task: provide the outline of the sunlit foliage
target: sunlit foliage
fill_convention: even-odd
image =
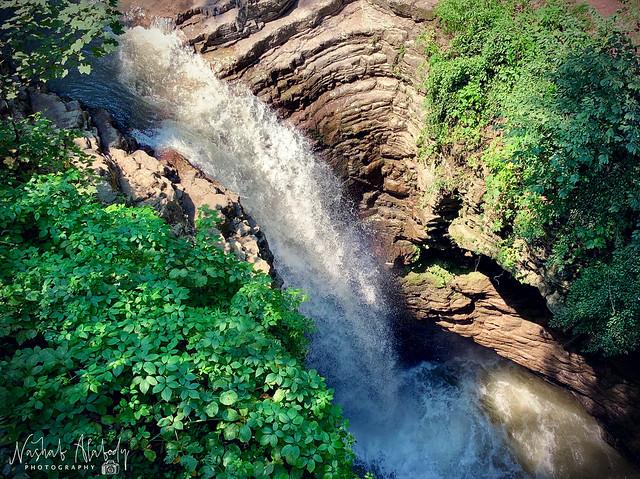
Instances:
[[[117,44],[114,35],[121,32],[116,9],[117,0],[81,0],[77,1],[59,0],[0,0],[0,17],[2,21],[0,28],[0,46],[1,70],[0,93],[6,98],[13,98],[20,87],[66,76],[71,68],[76,68],[82,73],[89,73],[91,69],[87,55],[99,56],[112,52]]]
[[[556,317],[556,324],[586,337],[584,348],[608,354],[626,353],[639,347],[637,302],[640,292],[638,274],[620,263],[620,251],[636,251],[640,223],[640,61],[628,38],[583,5],[554,1],[532,3],[512,0],[443,0],[436,9],[442,29],[450,36],[446,45],[432,41],[428,43],[429,73],[426,83],[428,120],[425,130],[425,152],[444,152],[451,144],[463,145],[469,156],[478,156],[489,171],[485,213],[496,232],[506,239],[498,258],[513,258],[519,252],[510,245],[522,240],[547,255],[547,265],[560,278],[577,281],[573,286],[564,312]],[[614,305],[606,292],[613,287],[602,272],[610,267],[612,279],[623,270],[629,272],[630,301]],[[603,299],[593,311],[582,306],[584,293],[576,292],[589,284],[595,297]],[[592,279],[597,276],[603,280],[599,284]]]
[[[46,120],[17,122],[18,136],[11,136],[12,126],[3,122],[0,150],[6,156],[0,170],[5,180],[0,187],[0,367],[3,377],[0,387],[1,416],[0,452],[33,433],[44,435],[45,446],[56,447],[58,439],[70,445],[82,434],[95,440],[120,441],[130,450],[129,467],[135,477],[182,477],[249,478],[351,477],[351,438],[323,378],[303,365],[310,321],[296,311],[302,298],[298,292],[271,288],[271,279],[220,250],[210,232],[214,222],[211,216],[200,221],[195,239],[173,237],[168,226],[150,207],[104,206],[93,197],[90,178],[80,170],[67,166],[79,153],[68,140],[68,133],[56,131]],[[18,155],[19,169],[11,155]]]

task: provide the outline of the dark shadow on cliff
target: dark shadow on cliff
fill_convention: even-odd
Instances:
[[[493,285],[506,303],[517,311],[523,318],[545,326],[547,332],[569,353],[580,355],[592,371],[585,371],[583,377],[569,379],[540,375],[545,379],[571,392],[582,405],[603,427],[604,439],[635,464],[640,464],[640,367],[640,353],[610,358],[585,353],[580,347],[580,341],[576,341],[569,334],[548,325],[553,315],[548,309],[545,301],[536,288],[519,283],[513,276],[503,270],[493,261],[488,258],[481,258],[479,270],[489,277]],[[585,384],[591,392],[587,397],[569,386],[570,381]],[[556,358],[544,357],[544,370],[551,371],[557,370]]]
[[[624,356],[609,358],[586,353],[577,347],[577,343],[569,340],[566,334],[560,331],[549,329],[550,333],[561,343],[569,353],[581,355],[590,370],[580,377],[572,378],[587,394],[567,386],[567,381],[560,378],[543,377],[547,380],[569,391],[596,420],[601,426],[604,439],[633,464],[640,467],[640,354],[636,353]],[[551,357],[544,357],[545,370],[555,370],[555,359]]]
[[[531,372],[571,393],[603,428],[604,439],[633,463],[640,464],[640,435],[638,429],[640,422],[640,354],[617,358],[605,358],[586,355],[578,350],[567,334],[549,327],[549,322],[552,316],[545,301],[536,288],[522,284],[488,257],[477,257],[452,248],[448,252],[431,253],[425,261],[427,265],[446,263],[448,268],[458,275],[477,271],[488,277],[500,298],[522,318],[545,327],[546,332],[570,353],[569,358],[575,358],[574,354],[580,354],[586,363],[578,375],[570,373],[571,369],[557,363],[558,357],[545,356],[545,350],[538,351],[542,356],[542,370],[549,373]],[[397,312],[394,325],[394,332],[398,353],[405,367],[412,367],[422,361],[445,361],[463,353],[475,350],[485,358],[499,357],[494,351],[477,344],[472,340],[447,331],[435,324],[436,317],[418,317],[407,304],[403,293],[397,286],[394,295]]]

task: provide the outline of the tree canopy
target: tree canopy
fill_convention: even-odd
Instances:
[[[0,0],[0,16],[2,23],[0,30],[0,46],[2,79],[0,85],[0,92],[5,98],[12,99],[20,87],[67,76],[69,69],[75,68],[82,73],[88,73],[92,70],[88,60],[90,55],[99,56],[112,52],[118,44],[114,36],[122,32],[116,8],[118,0]]]

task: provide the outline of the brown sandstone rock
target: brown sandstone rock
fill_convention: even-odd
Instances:
[[[102,109],[91,115],[75,101],[66,102],[53,93],[31,92],[30,97],[32,111],[40,111],[60,128],[78,128],[84,130],[84,136],[77,139],[76,143],[84,153],[93,159],[91,166],[100,179],[97,184],[98,198],[105,203],[115,203],[121,194],[130,204],[151,206],[169,223],[177,234],[190,234],[199,211],[204,205],[221,214],[220,233],[220,243],[223,249],[254,265],[255,270],[275,275],[271,266],[273,258],[264,235],[252,218],[245,213],[238,196],[190,165],[187,160],[175,152],[167,151],[155,157],[143,150],[127,151],[121,148],[136,143],[126,139],[113,125],[109,114]]]
[[[220,212],[223,221],[220,226],[222,235],[225,241],[223,246],[225,251],[234,253],[241,259],[253,264],[255,269],[267,273],[273,273],[271,265],[273,257],[268,247],[266,237],[254,220],[243,211],[238,195],[226,189],[219,183],[209,178],[174,150],[166,150],[158,153],[158,160],[164,165],[175,171],[177,177],[175,183],[181,194],[181,205],[192,223],[196,219],[202,207],[206,206],[212,210]]]
[[[240,36],[231,26],[232,18],[238,15],[238,8],[224,9],[224,15],[213,17],[206,12],[214,5],[222,7],[224,2],[208,2],[205,10],[202,3],[193,2],[180,13],[171,14],[189,42],[211,62],[222,76],[246,85],[316,139],[327,159],[348,182],[362,213],[375,228],[384,242],[385,261],[401,264],[409,260],[413,244],[423,241],[427,237],[420,211],[421,192],[414,181],[420,166],[415,162],[416,144],[421,126],[422,101],[416,81],[422,60],[416,39],[424,27],[424,20],[432,18],[433,0],[396,1],[332,0],[299,1],[295,7],[289,0],[261,0],[248,5],[249,17],[258,19],[258,26],[245,29]],[[167,15],[167,7],[145,0],[131,0],[122,6],[141,6],[147,17]],[[381,191],[381,195],[364,197],[367,191]]]
[[[528,317],[506,300],[487,276],[478,272],[458,276],[443,287],[434,284],[427,275],[412,275],[403,279],[402,286],[408,307],[417,317],[432,320],[444,328],[462,336],[471,338],[477,343],[494,350],[500,355],[566,388],[573,393],[589,412],[604,423],[607,430],[619,439],[624,439],[618,444],[635,455],[640,450],[640,437],[637,431],[637,425],[640,420],[640,409],[636,406],[640,400],[640,385],[637,380],[622,376],[608,365],[589,362],[584,356],[568,351],[553,332],[540,324],[545,322],[544,318]]]
[[[244,84],[296,126],[304,129],[333,168],[344,179],[365,220],[378,232],[375,248],[386,263],[400,266],[413,260],[416,244],[442,250],[457,243],[469,251],[494,256],[499,240],[482,214],[485,171],[463,169],[462,151],[454,151],[437,166],[442,170],[435,174],[436,163],[416,161],[418,139],[422,125],[422,97],[420,80],[425,74],[418,37],[433,18],[434,0],[300,0],[288,10],[277,8],[288,1],[260,2],[246,14],[257,22],[234,29],[239,8],[225,8],[222,17],[211,19],[199,1],[185,1],[168,13],[167,1],[126,0],[125,4],[142,6],[148,16],[171,16],[191,44],[209,60],[221,77]],[[568,352],[548,329],[524,318],[500,296],[487,280],[474,276],[459,279],[455,286],[440,289],[417,284],[405,288],[408,304],[419,317],[436,317],[439,324],[473,340],[571,390],[592,413],[604,421],[609,430],[628,441],[628,448],[640,456],[640,435],[632,429],[638,418],[638,385],[600,367],[593,367],[584,357]],[[538,288],[552,307],[563,287],[541,265],[542,252],[524,250],[517,268],[521,278]],[[445,189],[437,183],[443,179],[450,183]],[[223,5],[227,2],[206,2],[211,5]]]

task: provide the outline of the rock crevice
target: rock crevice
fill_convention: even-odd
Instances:
[[[121,7],[139,6],[149,19],[155,16],[172,17],[188,43],[208,60],[221,77],[244,86],[273,107],[293,125],[305,131],[317,150],[345,182],[362,218],[376,233],[376,251],[383,262],[401,270],[432,250],[494,257],[499,239],[486,228],[480,212],[485,183],[480,173],[462,170],[454,152],[436,167],[417,160],[418,142],[422,127],[423,95],[420,82],[426,74],[419,36],[434,17],[435,0],[262,0],[231,2],[226,0],[159,2],[124,0]],[[544,319],[526,314],[503,298],[490,279],[471,276],[441,289],[424,282],[409,284],[401,282],[408,307],[419,319],[432,319],[445,328],[470,339],[570,390],[638,459],[640,455],[640,434],[633,428],[637,417],[638,384],[604,366],[595,367],[590,360],[564,347],[560,338],[544,324]],[[527,283],[534,285],[551,305],[557,299],[558,286],[547,278],[534,254],[518,267]],[[452,188],[437,184],[442,178],[454,180],[458,174],[467,176],[462,186]],[[435,168],[446,169],[445,174],[436,174]]]
[[[275,275],[272,265],[273,258],[264,233],[242,206],[238,195],[230,191],[213,179],[208,177],[175,151],[149,152],[138,148],[134,140],[123,136],[113,125],[110,115],[104,109],[90,112],[82,108],[78,101],[64,101],[55,94],[35,91],[29,93],[30,106],[27,110],[40,112],[60,128],[73,128],[81,130],[83,134],[76,141],[82,152],[92,159],[91,167],[99,177],[97,187],[99,200],[108,204],[123,200],[129,204],[150,206],[171,225],[176,234],[193,235],[195,220],[203,207],[219,213],[218,235],[222,249],[252,264],[255,270]]]

